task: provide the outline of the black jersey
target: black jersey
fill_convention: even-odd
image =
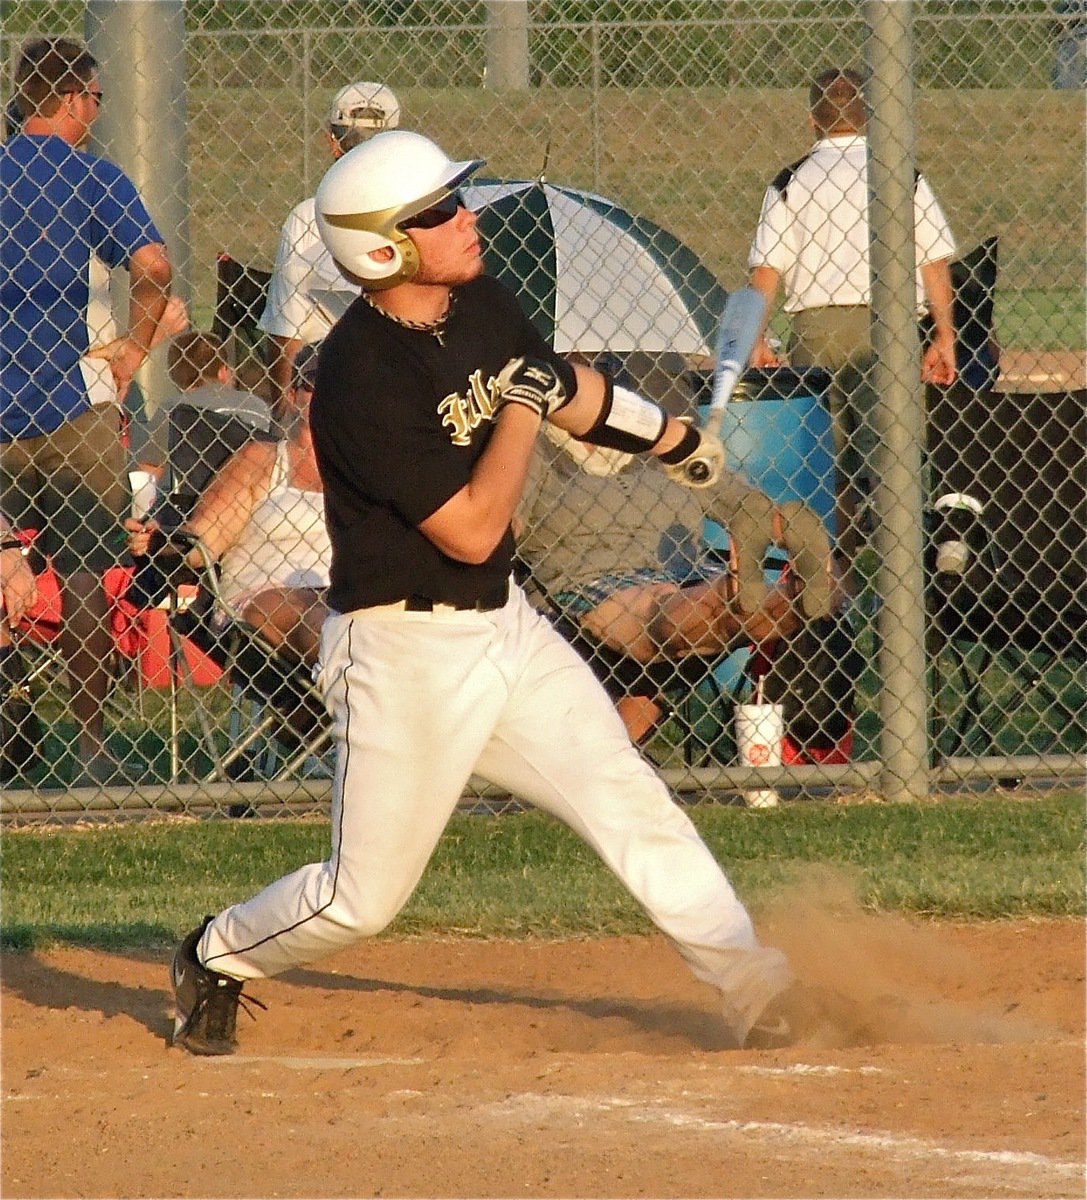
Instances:
[[[493,379],[511,358],[527,356],[551,361],[571,396],[577,387],[573,368],[550,348],[524,314],[512,290],[486,275],[454,290],[453,308],[440,335],[408,328],[383,315],[361,298],[355,301],[326,338],[320,352],[317,385],[310,413],[316,455],[324,486],[326,518],[332,547],[329,602],[340,613],[423,595],[439,603],[470,605],[498,588],[510,573],[515,540],[510,529],[485,564],[466,564],[446,556],[416,528],[465,486],[490,436],[494,414]]]

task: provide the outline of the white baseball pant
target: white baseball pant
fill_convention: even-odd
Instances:
[[[747,912],[693,825],[631,743],[607,695],[582,659],[513,586],[507,606],[491,612],[458,611],[441,605],[429,613],[406,613],[397,605],[330,615],[323,628],[320,679],[339,743],[332,807],[332,850],[328,861],[303,867],[219,915],[206,930],[199,958],[215,970],[242,979],[274,975],[336,951],[386,927],[410,897],[472,773],[561,819],[595,849],[674,944],[696,977],[720,989],[726,1021],[741,1040],[768,1001],[793,979],[783,953],[759,944]]]

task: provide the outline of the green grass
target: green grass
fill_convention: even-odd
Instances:
[[[135,778],[150,783],[164,783],[170,779],[170,700],[167,688],[146,688],[138,693],[131,678],[117,683],[112,695],[115,702],[107,721],[108,745],[113,754],[130,766]],[[35,685],[35,709],[45,729],[40,762],[26,775],[27,781],[40,788],[62,788],[81,767],[77,749],[77,725],[70,712],[66,690],[54,675],[49,683]],[[220,754],[229,748],[230,687],[223,681],[192,694],[183,690],[179,702],[180,741],[179,752],[184,781],[202,778],[214,765],[199,736],[198,707],[213,729],[217,731]]]
[[[798,803],[771,810],[700,808],[691,817],[747,902],[757,911],[814,866],[831,869],[850,880],[858,902],[865,907],[959,918],[1084,915],[1084,808],[1082,795],[1068,793],[1029,798],[951,799],[938,804],[894,806]],[[204,913],[247,898],[267,883],[301,864],[324,858],[329,838],[325,820],[163,822],[132,827],[8,832],[3,839],[1,944],[7,949],[34,949],[56,942],[115,948],[167,945]],[[563,827],[537,813],[491,817],[456,815],[414,896],[388,932],[398,936],[571,937],[648,932],[649,926],[640,909],[588,848]]]
[[[1043,351],[1078,349],[1082,352],[1087,328],[1087,293],[1081,288],[1053,289],[1025,288],[1017,290],[998,290],[995,304],[994,325],[1002,341],[1008,346]],[[1079,339],[1068,335],[1079,330]]]

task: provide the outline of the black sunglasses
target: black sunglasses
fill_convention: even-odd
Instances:
[[[409,230],[413,228],[428,229],[436,228],[453,219],[463,205],[463,199],[460,193],[455,191],[446,196],[433,205],[399,223],[402,230]]]

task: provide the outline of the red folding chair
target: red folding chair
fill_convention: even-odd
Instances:
[[[140,715],[145,715],[143,690],[168,690],[170,780],[175,783],[181,774],[180,733],[180,704],[182,689],[209,687],[222,677],[222,670],[199,646],[173,629],[171,616],[196,598],[197,586],[180,587],[156,608],[140,608],[129,597],[134,570],[133,566],[114,566],[104,572],[103,583],[109,603],[114,649],[114,683],[129,681],[137,692]],[[66,680],[66,667],[57,645],[63,619],[60,582],[48,558],[42,571],[37,574],[38,600],[13,631],[23,649],[34,649],[27,682],[36,686],[48,679]],[[112,715],[130,717],[130,708],[120,700],[116,685],[106,699]],[[31,530],[20,535],[31,547],[37,534]],[[208,724],[200,712],[201,726]],[[210,729],[203,730],[210,740]]]

